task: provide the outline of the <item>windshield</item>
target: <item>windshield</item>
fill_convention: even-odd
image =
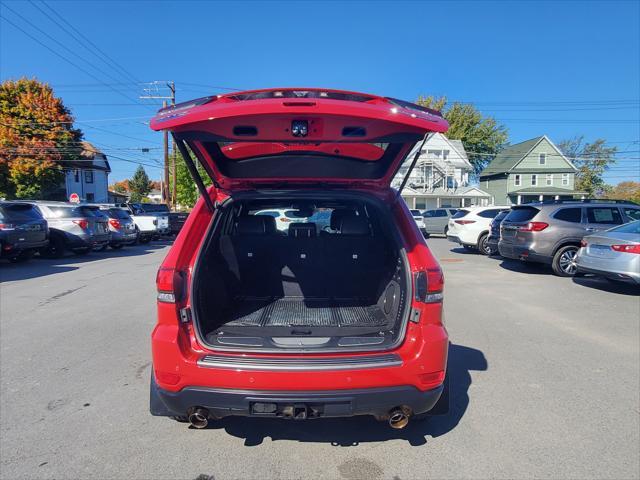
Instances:
[[[165,204],[154,204],[148,203],[150,204],[140,204],[139,206],[144,212],[149,213],[168,213],[169,209],[167,205]]]

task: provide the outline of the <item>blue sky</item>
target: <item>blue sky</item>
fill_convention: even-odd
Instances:
[[[2,16],[46,45],[49,50],[6,21],[0,19],[0,78],[35,77],[51,84],[70,108],[88,140],[101,147],[112,161],[111,181],[130,177],[137,165],[126,161],[144,162],[151,177],[159,179],[161,169],[152,167],[161,159],[162,135],[150,131],[146,123],[157,107],[153,100],[138,100],[144,89],[138,82],[175,80],[178,101],[229,90],[283,86],[314,86],[342,88],[414,100],[420,95],[446,95],[452,100],[474,102],[484,113],[492,115],[507,126],[513,143],[546,133],[554,141],[583,134],[588,141],[601,137],[620,149],[619,160],[606,177],[610,183],[640,178],[640,2],[506,2],[247,2],[47,1],[58,16],[41,3],[3,0],[0,10]],[[109,57],[105,59],[91,44],[78,42],[70,23]]]

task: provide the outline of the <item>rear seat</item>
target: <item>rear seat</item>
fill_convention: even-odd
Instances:
[[[353,298],[351,297],[368,298],[377,296],[376,289],[378,285],[379,274],[384,268],[384,247],[378,238],[373,237],[370,224],[367,218],[352,214],[343,216],[340,220],[339,234],[323,237],[325,266],[328,270],[327,281],[336,297]]]
[[[307,223],[290,223],[287,237],[279,239],[276,251],[284,263],[281,271],[284,296],[326,297],[326,278],[323,274],[321,242],[317,235],[317,228],[315,222]]]

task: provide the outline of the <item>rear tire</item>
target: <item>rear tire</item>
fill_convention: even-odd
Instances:
[[[477,246],[478,251],[483,255],[487,256],[491,254],[491,250],[488,244],[488,234],[486,233],[482,235],[481,235],[478,241]]]
[[[144,236],[140,236],[139,239],[139,243],[142,244],[148,244],[151,240],[151,236],[146,236],[146,235]]]
[[[56,235],[57,236],[51,236],[49,240],[49,244],[39,251],[42,257],[53,259],[58,259],[64,257],[65,248],[65,244],[64,239]]]
[[[552,263],[552,269],[555,275],[562,277],[571,277],[575,276],[577,269],[575,262],[575,258],[580,247],[573,245],[569,245],[560,248],[554,255]]]

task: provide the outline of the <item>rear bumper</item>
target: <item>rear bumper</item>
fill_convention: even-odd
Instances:
[[[577,265],[577,271],[580,273],[587,273],[596,275],[615,280],[627,282],[640,285],[640,273],[636,272],[615,272],[602,270],[594,268]]]
[[[552,258],[545,255],[542,255],[532,250],[527,246],[516,245],[502,241],[498,241],[498,250],[501,256],[505,258],[549,264],[552,262]]]
[[[49,242],[48,238],[40,241],[29,241],[13,243],[9,242],[4,243],[0,241],[0,246],[4,253],[11,254],[18,253],[22,251],[42,248],[47,246]]]
[[[123,233],[111,234],[110,244],[114,244],[117,245],[121,244],[126,245],[131,244],[136,242],[138,234],[134,232],[125,234]]]
[[[222,418],[228,416],[288,417],[282,413],[284,407],[294,406],[296,410],[305,413],[296,418],[337,417],[346,417],[358,415],[372,415],[383,418],[393,407],[408,406],[416,414],[427,412],[435,406],[443,391],[443,385],[427,391],[421,391],[412,386],[402,386],[349,390],[315,391],[251,391],[207,388],[203,387],[187,387],[178,392],[165,391],[157,387],[152,373],[151,385],[150,406],[151,414],[157,416],[185,416],[190,408],[197,406],[207,408],[213,418]]]

